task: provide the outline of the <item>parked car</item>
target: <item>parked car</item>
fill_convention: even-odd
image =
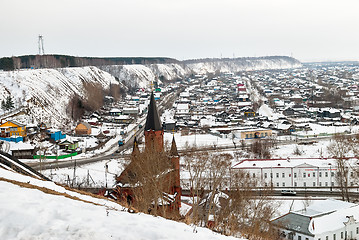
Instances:
[[[118,142],[119,147],[120,146],[124,145],[125,141],[122,139],[121,138]]]
[[[293,190],[282,190],[281,193],[282,195],[286,195],[289,196],[287,195],[294,196],[296,195],[296,192]]]

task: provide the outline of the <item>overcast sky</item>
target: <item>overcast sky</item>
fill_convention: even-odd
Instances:
[[[359,60],[359,0],[212,0],[60,0],[0,0],[0,56],[14,56],[38,53],[38,35],[43,34],[45,53],[100,57],[119,56],[161,56],[172,57],[180,60],[187,59],[211,57],[237,57],[279,55],[292,56],[302,61],[349,60]]]

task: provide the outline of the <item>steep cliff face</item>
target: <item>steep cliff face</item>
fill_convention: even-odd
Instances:
[[[30,117],[34,123],[44,121],[60,126],[70,119],[68,112],[68,107],[70,99],[75,95],[85,98],[87,93],[84,87],[85,83],[91,83],[100,86],[104,89],[109,89],[110,85],[119,85],[118,81],[108,73],[101,70],[95,67],[85,67],[81,68],[71,68],[49,69],[27,70],[0,72],[0,101],[11,95],[15,104],[15,108],[21,108],[29,113]]]
[[[280,69],[295,68],[302,67],[302,64],[297,60],[293,58],[284,56],[273,56],[269,57],[249,58],[222,59],[210,59],[188,60],[183,62],[194,72],[198,74],[202,74],[211,73],[218,71],[223,72],[228,72],[251,71],[255,70],[276,69]]]
[[[134,65],[121,65],[101,66],[100,68],[105,71],[109,73],[130,87],[137,88],[144,88],[149,87],[151,83],[156,81],[161,82],[165,80],[171,81],[183,78],[187,76],[191,73],[191,69],[185,66],[178,64],[158,64],[140,65],[136,64]]]

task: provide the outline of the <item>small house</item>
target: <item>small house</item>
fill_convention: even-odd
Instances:
[[[63,141],[58,144],[60,148],[60,149],[71,150],[76,150],[79,146],[78,141],[75,141],[65,140]]]
[[[54,141],[58,141],[62,139],[66,138],[66,134],[61,134],[63,133],[59,130],[48,130],[48,131],[50,135],[50,139]]]
[[[32,159],[34,154],[35,154],[35,149],[33,145],[26,143],[20,142],[18,143],[11,143],[10,146],[10,150],[12,154],[13,157],[20,159]]]
[[[11,120],[12,121],[6,121],[6,122],[1,124],[0,127],[0,136],[3,137],[7,138],[10,137],[26,137],[26,126],[24,125]]]

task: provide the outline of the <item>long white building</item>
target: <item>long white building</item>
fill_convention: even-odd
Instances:
[[[235,172],[237,170],[244,170],[248,172],[248,177],[257,178],[261,181],[262,187],[266,186],[270,186],[282,188],[291,187],[338,187],[337,176],[337,169],[336,160],[331,158],[289,158],[287,159],[245,159],[236,164],[232,167],[231,171]],[[354,169],[349,168],[349,186],[358,186],[358,181],[353,177],[357,174]],[[358,167],[359,160],[355,158],[349,159],[348,160],[351,166]]]

